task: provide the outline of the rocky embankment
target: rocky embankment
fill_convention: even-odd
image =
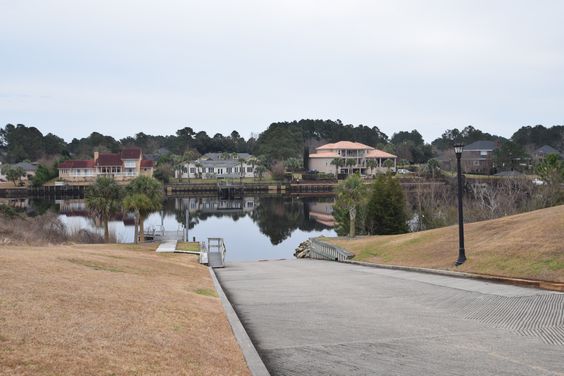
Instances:
[[[299,244],[294,253],[294,257],[299,258],[309,258],[310,256],[310,251],[312,246],[310,240],[307,240]]]

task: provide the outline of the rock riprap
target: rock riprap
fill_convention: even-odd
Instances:
[[[310,256],[310,251],[312,246],[310,240],[306,240],[298,245],[299,246],[295,249],[294,256],[294,257],[299,258],[309,258]]]

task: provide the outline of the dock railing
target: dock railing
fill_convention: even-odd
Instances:
[[[208,260],[208,265],[212,267],[223,267],[225,258],[226,248],[225,243],[223,238],[208,238],[207,248]]]
[[[316,238],[310,238],[311,243],[310,258],[315,259],[329,260],[336,261],[343,261],[351,259],[355,255],[341,248],[331,244],[326,243]]]

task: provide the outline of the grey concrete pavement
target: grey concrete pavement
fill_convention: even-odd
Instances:
[[[216,270],[219,280],[258,351],[272,375],[560,375],[564,375],[564,294],[473,280],[312,260],[289,260],[249,263],[228,264],[226,268]]]

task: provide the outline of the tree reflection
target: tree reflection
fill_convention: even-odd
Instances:
[[[260,232],[267,236],[274,246],[286,240],[297,229],[308,232],[325,230],[329,227],[316,221],[309,216],[309,204],[321,200],[332,202],[332,199],[322,198],[312,198],[302,199],[282,196],[264,197],[249,197],[239,200],[223,200],[207,197],[176,199],[181,201],[169,200],[166,206],[170,211],[174,213],[177,221],[185,226],[186,219],[186,207],[189,211],[189,229],[193,228],[199,223],[213,217],[218,218],[229,217],[234,221],[249,216],[259,228]]]

